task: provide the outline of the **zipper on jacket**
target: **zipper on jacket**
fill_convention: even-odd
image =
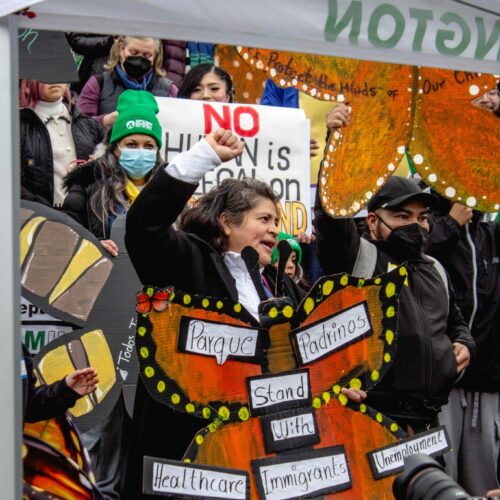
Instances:
[[[415,296],[422,313],[424,331],[427,349],[427,360],[425,374],[425,378],[424,393],[425,397],[431,395],[431,389],[433,365],[432,356],[432,346],[431,337],[426,318],[425,310],[421,301],[420,284],[415,277],[417,273],[417,269],[415,265],[410,263],[409,265],[413,272],[412,277],[415,289]]]
[[[476,314],[478,305],[477,290],[477,270],[476,253],[476,249],[469,231],[469,224],[465,224],[465,229],[466,237],[470,247],[472,255],[472,268],[473,272],[472,277],[472,288],[473,302],[473,306],[470,318],[468,323],[469,329],[472,329],[473,322]]]

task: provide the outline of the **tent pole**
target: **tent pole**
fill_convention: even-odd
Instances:
[[[0,186],[0,215],[2,222],[2,241],[0,245],[0,261],[3,266],[1,274],[0,311],[1,324],[0,333],[0,483],[2,487],[2,498],[9,499],[22,498],[21,482],[22,470],[21,454],[22,432],[21,390],[20,367],[21,351],[19,314],[20,308],[19,261],[19,195],[20,191],[19,142],[19,122],[18,101],[17,16],[12,15],[0,18],[0,61],[3,61],[3,69],[0,73],[0,141],[1,160],[0,167],[2,171]]]

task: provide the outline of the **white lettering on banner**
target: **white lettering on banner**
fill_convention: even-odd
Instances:
[[[183,465],[180,461],[179,465],[154,461],[152,464],[152,481],[150,484],[150,491],[158,493],[164,493],[173,495],[177,497],[182,495],[211,498],[246,499],[247,483],[247,475],[214,470],[216,468],[200,468],[190,465],[191,466]]]
[[[314,361],[340,349],[344,346],[353,342],[358,341],[365,337],[367,333],[371,331],[371,323],[368,314],[365,301],[331,316],[326,321],[322,321],[292,332],[292,337],[294,335],[301,359],[303,365],[304,364]]]
[[[281,441],[287,439],[313,435],[316,433],[314,418],[312,413],[307,413],[305,414],[297,415],[290,417],[271,421],[270,425],[274,441]]]
[[[313,451],[308,458],[300,460],[286,461],[282,459],[278,461],[272,459],[255,461],[252,464],[258,475],[257,482],[261,496],[267,500],[282,500],[298,498],[308,498],[314,494],[324,494],[349,488],[351,487],[351,479],[347,459],[342,447],[333,447],[331,452],[326,454],[324,449],[319,449],[316,457]]]
[[[262,377],[252,377],[248,379],[251,407],[252,411],[274,406],[281,407],[291,402],[305,403],[310,397],[310,391],[309,380],[307,370],[278,376]],[[298,405],[289,405],[292,407]]]
[[[187,332],[185,349],[189,352],[215,357],[219,365],[224,364],[228,356],[239,357],[255,357],[258,338],[258,330],[246,328],[201,321],[202,320],[190,320],[187,328]]]
[[[403,470],[404,466],[404,458],[413,454],[422,453],[434,456],[442,454],[450,448],[449,441],[444,427],[440,427],[434,430],[419,434],[414,437],[369,453],[370,462],[375,478],[395,474]]]
[[[500,61],[500,21],[495,15],[487,16],[478,15],[488,12],[478,10],[472,17],[469,9],[455,4],[452,12],[446,11],[447,5],[443,2],[434,4],[432,9],[426,8],[419,2],[386,2],[381,4],[377,2],[354,0],[329,0],[328,4],[329,8],[324,30],[324,39],[335,43],[339,39],[348,43],[352,46],[369,46],[388,52],[392,49],[401,52],[408,52],[408,61],[412,60],[412,56],[422,54],[428,57],[433,55],[462,56],[477,60]],[[391,58],[390,54],[385,57]]]
[[[162,98],[157,98],[160,111],[157,117],[166,133],[162,153],[167,162],[171,162],[176,154],[186,151],[205,135],[219,128],[229,129],[245,140],[245,147],[241,156],[224,164],[205,175],[198,186],[195,197],[205,194],[226,179],[256,178],[267,182],[280,197],[279,207],[282,226],[281,230],[291,234],[311,231],[310,173],[309,144],[310,133],[309,122],[306,118],[303,110],[268,106],[234,104],[230,103],[208,103],[194,100]]]

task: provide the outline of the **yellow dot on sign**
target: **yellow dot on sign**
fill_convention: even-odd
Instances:
[[[171,395],[171,400],[173,404],[178,404],[180,402],[180,398],[179,394],[175,393]]]
[[[154,368],[150,366],[147,366],[144,370],[144,374],[149,378],[153,377],[155,372],[154,373]]]
[[[390,430],[393,432],[396,432],[398,429],[399,428],[397,424],[396,423],[392,423],[390,426]]]
[[[314,308],[314,300],[310,297],[308,297],[305,302],[303,307],[304,307],[305,312],[308,314],[312,313],[311,312]]]
[[[399,272],[401,276],[403,276],[407,275],[407,271],[406,267],[402,266],[401,268],[400,266]]]
[[[374,282],[376,285],[380,285],[381,281],[381,278],[376,278],[374,281]]]
[[[141,347],[140,349],[140,353],[141,357],[145,359],[146,358],[149,356],[149,352],[147,348],[147,347]]]
[[[348,277],[347,275],[343,275],[340,280],[341,285],[343,286],[347,285],[348,281]]]
[[[237,303],[238,304],[235,304],[233,308],[235,312],[240,313],[242,309],[241,304]]]
[[[330,402],[331,396],[329,392],[325,391],[322,395],[323,400],[327,405]]]
[[[191,459],[187,458],[182,461],[185,463],[191,463]]]
[[[359,408],[361,412],[362,413],[366,413],[367,409],[367,406],[364,404],[360,404]]]
[[[204,298],[202,301],[202,307],[207,308],[209,305],[210,304],[208,299]]]
[[[192,403],[188,403],[185,408],[187,413],[194,413],[195,409],[195,407]]]
[[[391,282],[389,282],[386,286],[386,296],[389,298],[393,296],[394,296],[396,290],[395,288],[395,284]]]
[[[223,302],[219,300],[218,302],[217,300],[216,307],[218,309],[222,309],[223,305]]]
[[[165,391],[166,386],[165,382],[160,380],[157,384],[157,389],[159,393],[161,393]]]
[[[342,393],[338,396],[338,398],[339,402],[344,406],[348,403],[348,399],[346,395]]]
[[[371,374],[371,377],[372,381],[377,381],[379,378],[379,374],[378,370],[373,370]]]
[[[186,294],[186,296],[185,294],[183,298],[183,302],[186,306],[187,305],[191,303],[191,296]]]
[[[387,364],[388,363],[391,361],[391,357],[390,353],[385,353],[384,356],[384,360]]]
[[[332,391],[337,395],[340,394],[341,390],[341,389],[340,385],[335,385],[332,387]]]
[[[146,293],[149,297],[152,297],[154,292],[153,288],[147,288]]]
[[[363,286],[365,282],[365,280],[363,279],[359,279],[357,285],[359,288],[363,287]]]
[[[291,318],[293,315],[293,308],[290,306],[288,305],[284,307],[282,312],[285,317],[287,318]]]
[[[204,439],[202,435],[197,435],[195,439],[197,444],[200,445],[203,443]]]
[[[169,297],[169,300],[170,302],[173,301],[176,295],[175,296],[175,292],[172,292]]]
[[[321,407],[321,399],[317,397],[315,397],[312,402],[312,406],[317,409]]]
[[[395,316],[395,310],[393,306],[389,306],[386,311],[386,317],[390,318]]]
[[[140,336],[144,336],[146,332],[146,328],[142,326],[140,327],[139,327],[137,331]]]
[[[217,427],[216,426],[214,423],[210,423],[208,427],[210,432],[212,433],[215,432]]]
[[[278,314],[278,311],[276,307],[272,307],[269,311],[269,317],[272,318],[276,318]]]
[[[241,407],[238,412],[238,416],[240,419],[240,420],[244,421],[248,420],[250,416],[249,411],[247,407]]]
[[[354,378],[350,380],[349,384],[350,388],[357,389],[361,389],[362,385],[362,384],[361,380],[357,378]]]
[[[207,407],[205,407],[204,409],[203,407],[202,414],[203,418],[207,419],[211,417],[211,409]]]
[[[331,280],[327,280],[323,285],[322,289],[323,293],[323,295],[329,295],[332,293],[334,286],[334,282]]]
[[[389,345],[391,345],[394,340],[394,332],[391,330],[386,330],[385,335],[386,340]]]
[[[376,417],[377,422],[382,423],[383,419],[383,417],[382,413],[378,413],[380,412],[377,413],[375,419]]]
[[[228,420],[230,416],[230,412],[228,408],[224,406],[221,406],[218,411],[219,416],[223,419],[221,420]]]

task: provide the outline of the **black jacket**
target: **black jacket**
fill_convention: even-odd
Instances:
[[[477,346],[477,353],[471,364],[467,369],[463,378],[459,381],[459,385],[472,390],[488,392],[500,392],[500,224],[493,222],[478,222],[476,217],[468,226],[461,226],[450,215],[436,218],[433,222],[426,252],[439,260],[447,270],[456,293],[457,303],[470,327]]]
[[[70,216],[80,224],[87,229],[99,239],[109,239],[110,235],[110,229],[109,220],[100,220],[91,207],[91,197],[102,188],[102,172],[98,160],[94,160],[80,167],[73,169],[65,178],[64,185],[68,193],[65,199],[62,207],[62,211]]]
[[[35,388],[36,378],[33,371],[32,360],[30,355],[23,344],[23,355],[26,372],[23,376],[22,382],[23,394],[23,403],[24,421],[32,423],[38,421],[47,420],[63,413],[74,406],[80,397],[76,392],[66,385],[65,379],[62,379],[49,385],[41,385]]]
[[[235,281],[224,262],[222,255],[197,235],[175,230],[172,226],[190,198],[196,190],[197,186],[177,180],[160,168],[132,205],[128,211],[125,241],[128,253],[142,283],[159,286],[173,286],[189,293],[232,298],[236,302],[238,297]],[[139,380],[136,395],[133,426],[135,431],[132,441],[127,470],[124,498],[131,499],[146,498],[142,493],[142,457],[146,455],[176,459],[181,459],[195,433],[207,424],[203,420],[176,412],[154,400],[148,395],[143,383]],[[286,277],[285,292],[297,305],[304,294],[292,280]],[[273,269],[264,270],[269,280],[273,281]]]
[[[408,263],[408,286],[404,286],[400,295],[397,353],[392,366],[377,386],[369,392],[367,403],[398,421],[432,421],[441,405],[445,404],[456,377],[456,363],[451,342],[459,342],[467,346],[472,354],[474,350],[474,343],[467,326],[455,302],[453,291],[449,285],[449,299],[443,281],[433,262],[423,257]],[[381,243],[374,241],[362,243],[353,219],[332,219],[324,213],[317,199],[315,224],[317,233],[320,263],[327,274],[343,272],[352,273],[358,259],[366,259],[366,245],[376,245],[376,262],[373,276],[387,272],[392,264],[401,263],[380,249]]]
[[[86,82],[92,75],[97,75],[102,73],[109,58],[110,50],[114,42],[114,35],[99,35],[88,33],[80,33],[70,32],[65,34],[67,41],[75,53],[84,56],[78,69],[79,81],[77,85],[72,85],[75,91],[79,93]]]
[[[52,147],[48,130],[41,120],[33,110],[27,108],[20,110],[21,173],[21,198],[26,200],[39,202],[49,206],[53,205],[54,188],[53,183],[54,176]],[[71,114],[71,126],[77,160],[87,160],[94,151],[96,147],[104,138],[104,131],[101,125],[91,118],[80,113],[74,105]]]

